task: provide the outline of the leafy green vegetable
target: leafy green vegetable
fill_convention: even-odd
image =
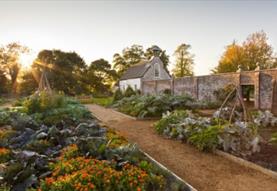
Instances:
[[[210,151],[216,149],[216,148],[219,143],[218,135],[220,131],[220,127],[218,126],[209,126],[209,127],[202,130],[203,131],[193,133],[192,136],[189,137],[188,142],[195,146],[200,150],[205,151]]]

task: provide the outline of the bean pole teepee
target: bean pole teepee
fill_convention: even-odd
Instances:
[[[221,106],[219,110],[219,112],[218,116],[220,117],[221,112],[223,107],[226,105],[230,98],[233,93],[236,93],[235,99],[230,115],[229,119],[229,123],[231,123],[235,110],[238,104],[240,104],[242,106],[243,112],[244,121],[246,122],[249,121],[249,118],[246,106],[245,106],[243,98],[241,94],[241,90],[240,86],[236,86],[227,96]]]
[[[43,91],[48,92],[46,93],[52,94],[52,90],[50,86],[50,84],[47,78],[47,76],[44,68],[42,71],[40,80],[38,90],[37,92],[39,93]]]

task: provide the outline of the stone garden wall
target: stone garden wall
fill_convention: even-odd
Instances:
[[[212,101],[215,99],[214,92],[216,90],[224,87],[229,84],[240,85],[254,85],[254,98],[256,108],[265,109],[276,109],[273,106],[277,107],[277,87],[274,89],[275,86],[277,86],[277,69],[269,69],[271,70],[250,71],[246,72],[234,73],[230,73],[210,75],[203,76],[187,77],[179,78],[168,80],[160,80],[142,81],[142,94],[158,94],[162,92],[167,89],[171,91],[174,95],[188,94],[197,99],[202,100],[207,100]]]

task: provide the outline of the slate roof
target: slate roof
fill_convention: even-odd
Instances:
[[[129,79],[139,78],[143,77],[146,72],[149,68],[150,66],[150,62],[148,61],[142,61],[142,62],[131,67],[127,69],[127,70],[120,79],[120,80],[124,80]]]

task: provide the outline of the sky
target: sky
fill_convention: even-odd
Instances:
[[[240,43],[244,41],[249,34],[263,30],[267,33],[271,45],[277,50],[277,0],[252,1],[248,0],[242,1],[213,1],[209,0],[203,1],[177,1],[169,0],[129,1],[125,0],[113,1],[82,1],[50,0],[46,1],[38,0],[26,1],[0,0],[0,46],[13,42],[18,42],[32,49],[32,57],[35,57],[38,52],[43,49],[60,49],[64,51],[76,51],[88,63],[99,58],[103,58],[111,62],[114,53],[120,52],[126,47],[136,44],[142,45],[145,49],[153,45],[157,45],[166,51],[170,56],[171,68],[174,63],[173,53],[177,46],[183,43],[192,45],[191,51],[195,56],[195,62],[194,71],[196,75],[207,75],[217,64],[226,46],[235,40]]]

